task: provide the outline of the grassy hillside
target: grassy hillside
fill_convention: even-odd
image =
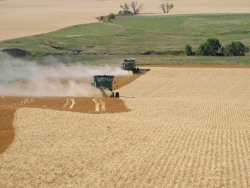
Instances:
[[[209,14],[203,15],[196,14],[192,15],[175,15],[153,16],[138,16],[118,17],[110,22],[99,23],[76,26],[64,29],[47,34],[6,41],[0,43],[0,48],[19,48],[25,50],[30,51],[32,55],[31,58],[38,58],[45,55],[51,54],[65,62],[67,61],[91,63],[108,63],[113,64],[125,57],[132,56],[137,58],[139,64],[239,64],[250,65],[250,57],[249,53],[244,57],[208,57],[198,56],[188,57],[183,54],[185,44],[192,45],[194,51],[209,38],[218,38],[223,46],[227,45],[232,41],[241,41],[245,46],[250,46],[250,14]]]

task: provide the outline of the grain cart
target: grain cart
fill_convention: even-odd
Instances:
[[[91,86],[95,87],[96,88],[100,89],[100,92],[101,90],[103,96],[105,97],[115,97],[119,98],[119,92],[114,93],[113,90],[113,80],[115,76],[107,75],[96,75],[93,77],[93,81],[91,82]],[[105,92],[105,90],[109,90],[113,93],[109,96],[108,96],[107,92]]]
[[[136,59],[134,58],[125,58],[123,64],[122,62],[121,68],[124,70],[132,71],[134,73],[132,74],[144,73],[148,71],[150,71],[150,69],[144,69],[136,68]]]

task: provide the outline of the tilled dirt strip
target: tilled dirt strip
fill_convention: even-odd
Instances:
[[[117,98],[98,98],[76,97],[78,98],[72,97],[46,97],[42,98],[28,97],[5,97],[0,99],[0,154],[4,152],[13,141],[15,132],[12,123],[16,109],[21,108],[35,108],[50,109],[62,111],[66,111],[86,113],[100,114],[101,113],[114,113],[125,112],[130,111],[126,107],[121,99]]]
[[[2,114],[3,113],[9,113],[5,111],[6,107],[11,107],[12,109],[19,108],[35,108],[50,109],[62,111],[68,111],[86,113],[113,113],[124,112],[128,111],[128,110],[124,104],[124,102],[119,98],[102,98],[80,97],[40,97],[42,98],[34,97],[4,97],[4,99],[0,100],[0,106],[6,106],[3,110]],[[99,105],[99,110],[96,110],[96,105]],[[104,111],[104,107],[105,105],[105,109]],[[96,101],[98,102],[93,102]]]
[[[12,122],[14,118],[14,114],[16,110],[16,108],[12,106],[4,105],[0,105],[0,154],[4,152],[9,146],[12,142],[13,142],[15,133],[14,128],[12,124]]]

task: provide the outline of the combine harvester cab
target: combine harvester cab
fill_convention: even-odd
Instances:
[[[144,73],[150,71],[150,69],[145,69],[137,68],[136,65],[136,59],[134,58],[125,58],[123,64],[122,62],[121,68],[124,70],[131,71],[134,73],[132,74]]]
[[[96,88],[100,89],[100,92],[101,90],[103,96],[106,97],[114,97],[119,98],[119,92],[114,93],[113,90],[113,80],[115,76],[107,75],[96,75],[93,77],[93,81],[91,82],[91,86]],[[111,95],[108,95],[105,90],[109,89],[112,93]]]

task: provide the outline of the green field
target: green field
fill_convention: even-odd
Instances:
[[[139,64],[151,65],[192,64],[246,65],[250,65],[250,52],[242,57],[215,57],[195,56],[189,57],[184,54],[184,48],[186,44],[191,45],[194,51],[209,38],[215,38],[219,39],[223,47],[233,41],[240,41],[246,46],[250,46],[250,14],[194,14],[192,15],[175,15],[153,16],[128,16],[118,17],[110,22],[103,22],[91,24],[75,26],[46,34],[5,41],[0,43],[0,48],[18,48],[29,51],[33,54],[28,59],[38,59],[48,55],[52,55],[61,61],[65,63],[79,62],[89,64],[113,64],[120,63],[124,57],[133,57],[137,58]],[[72,53],[79,50],[81,53],[78,55],[73,55]]]

